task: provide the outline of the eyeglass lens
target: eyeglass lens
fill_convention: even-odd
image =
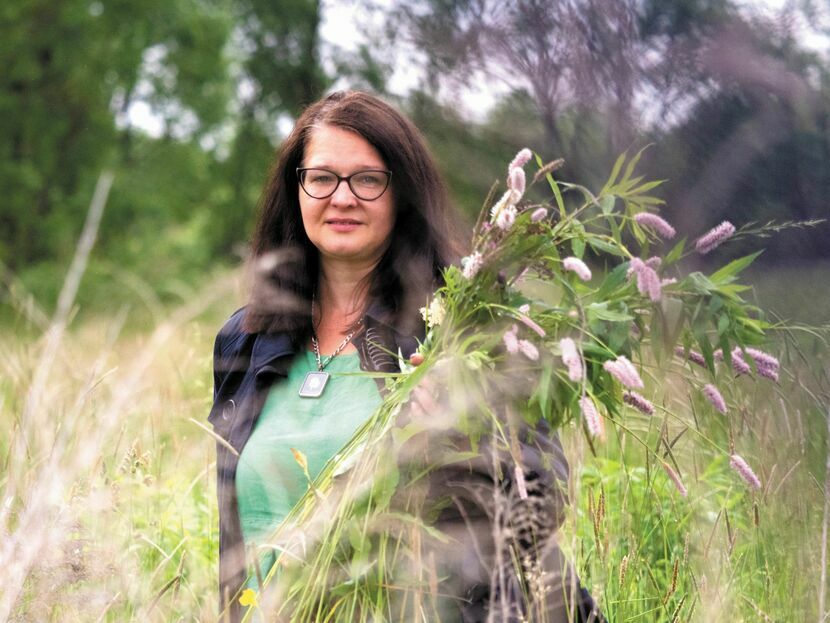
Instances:
[[[347,182],[352,192],[359,198],[365,200],[371,200],[379,198],[385,191],[389,182],[389,173],[384,171],[370,170],[356,172],[346,177],[341,177],[330,171],[323,169],[302,169],[299,177],[301,185],[307,194],[314,198],[321,199],[331,196],[335,191],[341,179]]]

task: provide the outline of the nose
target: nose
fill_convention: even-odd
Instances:
[[[339,180],[338,184],[330,198],[330,203],[335,206],[342,207],[349,207],[355,205],[358,200],[351,190],[348,183],[344,180]]]

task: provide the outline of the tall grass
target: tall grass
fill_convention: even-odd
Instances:
[[[217,619],[216,570],[218,541],[212,439],[204,424],[211,398],[212,335],[239,296],[239,276],[231,272],[211,282],[147,331],[123,331],[130,323],[126,313],[73,324],[73,298],[94,238],[96,201],[57,310],[51,319],[16,287],[7,288],[7,297],[29,324],[27,330],[0,329],[0,481],[0,621],[208,621]],[[657,415],[648,417],[626,408],[613,437],[592,445],[574,424],[562,430],[572,469],[569,516],[558,538],[610,621],[826,621],[826,531],[829,368],[824,333],[779,331],[777,335],[783,373],[778,385],[748,377],[737,378],[729,418],[696,417],[705,403],[682,379],[660,378]],[[728,467],[720,449],[737,447],[750,458],[764,485],[759,493],[748,490]],[[674,464],[690,494],[682,498],[666,473],[663,463]]]
[[[70,329],[74,299],[92,247],[111,179],[105,173],[99,181],[83,233],[51,320],[8,274],[5,297],[22,317],[11,329],[0,330],[0,454],[2,497],[0,514],[0,621],[135,621],[208,620],[215,614],[216,511],[213,499],[212,438],[189,419],[201,422],[210,402],[210,342],[216,318],[198,320],[233,297],[237,276],[231,273],[214,281],[160,321],[151,332],[123,335],[127,313],[87,321]]]
[[[207,289],[211,295],[175,312],[149,334],[120,335],[123,318],[88,321],[65,334],[56,350],[36,409],[22,417],[45,343],[0,330],[0,421],[6,433],[0,439],[2,478],[1,619],[17,621],[199,621],[216,619],[217,520],[214,496],[213,439],[193,421],[204,422],[211,396],[210,357],[213,333],[234,297],[235,275]],[[675,421],[663,410],[654,419],[626,411],[625,431],[590,453],[578,429],[564,430],[574,475],[572,509],[561,539],[611,621],[730,621],[735,620],[818,621],[827,428],[828,361],[823,343],[814,338],[784,341],[784,373],[779,386],[743,378],[748,396],[738,415],[703,432],[750,450],[765,488],[752,496],[722,462],[713,462],[690,439],[692,422]],[[652,454],[666,455],[670,445],[690,496],[681,498]],[[691,397],[678,385],[666,408]]]
[[[782,367],[787,371],[778,387],[742,378],[747,396],[737,412],[715,424],[704,418],[674,419],[676,403],[692,401],[696,409],[705,408],[701,399],[676,388],[676,395],[664,397],[665,411],[650,419],[628,410],[620,436],[597,448],[597,456],[584,456],[581,477],[582,494],[567,530],[583,575],[600,597],[610,621],[823,621],[828,613],[819,613],[822,582],[822,532],[825,521],[827,429],[828,361],[823,345],[821,354],[804,357],[804,345],[790,344]],[[692,439],[699,433],[741,448],[752,458],[764,488],[752,494],[729,468],[727,460],[706,451],[706,446]],[[681,497],[654,454],[676,462],[689,496]]]

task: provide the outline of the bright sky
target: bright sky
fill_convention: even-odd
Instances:
[[[357,26],[358,22],[365,26],[367,19],[373,20],[379,29],[382,23],[381,15],[356,15],[355,2],[347,0],[325,0],[322,5],[323,14],[320,29],[321,39],[329,44],[347,51],[355,51],[360,43],[360,31]],[[479,85],[464,94],[461,112],[473,117],[481,117],[491,108],[505,89],[481,80]],[[819,2],[821,7],[817,24],[801,23],[799,27],[803,33],[803,42],[806,47],[827,52],[830,48],[830,37],[817,31],[817,27],[830,31],[830,9],[825,2]],[[131,124],[142,129],[152,136],[160,136],[163,131],[163,123],[146,102],[136,101],[130,106],[127,115]],[[415,63],[401,61],[406,60],[399,57],[396,70],[388,86],[393,93],[404,94],[417,84],[420,71]],[[744,0],[742,4],[748,8],[763,7],[772,14],[792,4],[795,0]],[[283,134],[290,130],[291,120],[286,118],[279,129]],[[323,60],[332,70],[331,59],[324,55]],[[386,4],[389,0],[380,0],[379,4]]]

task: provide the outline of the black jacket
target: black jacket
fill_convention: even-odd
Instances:
[[[238,458],[248,440],[272,385],[288,373],[295,350],[287,334],[250,334],[241,330],[245,312],[244,308],[232,315],[216,336],[214,351],[214,402],[208,418],[217,436],[217,487],[219,514],[220,552],[219,576],[221,610],[227,609],[232,621],[238,621],[242,616],[237,597],[247,578],[246,556],[238,509],[235,481]],[[397,359],[390,353],[398,353],[407,360],[417,347],[417,340],[396,330],[381,307],[371,306],[364,318],[364,330],[354,339],[363,371],[398,372]],[[488,508],[475,507],[476,487],[494,481],[490,468],[473,466],[463,469],[448,467],[434,486],[436,497],[449,491],[464,508],[447,508],[438,519],[439,528],[450,533],[467,534],[456,528],[462,520],[479,519],[485,522],[492,518]],[[544,430],[536,436],[533,444],[523,444],[521,454],[529,486],[560,491],[557,483],[567,479],[567,464],[557,437]],[[489,570],[482,566],[479,573],[469,573],[466,567],[458,573],[466,577],[461,592],[466,604],[457,616],[462,621],[484,620],[489,594],[482,592],[487,579],[481,575]],[[587,621],[594,605],[589,595],[580,587],[576,620]],[[557,497],[553,508],[544,508],[549,526],[555,531],[561,514],[561,497]],[[543,556],[553,556],[561,566],[559,549],[555,547]],[[460,548],[468,547],[461,538]]]

